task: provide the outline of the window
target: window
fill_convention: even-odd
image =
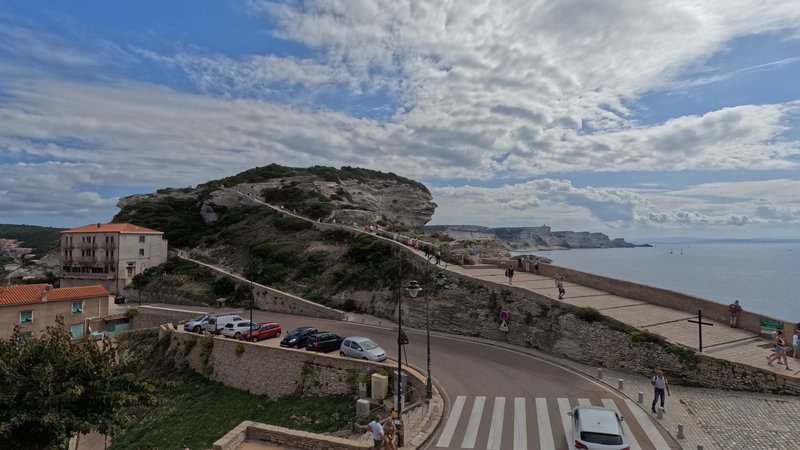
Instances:
[[[72,305],[72,313],[75,314],[81,314],[83,311],[83,303],[82,301],[80,302],[73,302]]]
[[[75,324],[70,326],[70,332],[71,336],[73,339],[77,339],[83,337],[83,324],[81,323],[79,324]]]
[[[143,235],[139,236],[139,241],[140,243],[144,243],[145,241],[145,237],[146,236]]]
[[[33,322],[33,312],[31,311],[23,311],[21,312],[20,313],[20,324],[29,324]]]
[[[139,256],[144,256],[145,254],[145,252],[143,248],[140,248],[139,251]]]

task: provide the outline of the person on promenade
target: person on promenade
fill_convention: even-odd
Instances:
[[[792,340],[793,352],[793,358],[797,358],[800,357],[800,330],[795,330]]]
[[[738,321],[739,316],[743,308],[740,305],[739,300],[735,300],[732,304],[729,305],[730,319],[730,327],[735,328],[737,327]]]
[[[397,450],[396,437],[396,428],[392,417],[387,417],[382,424],[384,428],[384,432],[383,445],[386,450]]]
[[[513,275],[514,277],[514,271],[513,264],[509,264],[505,272],[505,276],[507,277],[509,281],[509,285],[512,285]]]
[[[533,266],[534,270],[534,274],[538,275],[539,273],[539,261],[537,258],[535,261],[534,259],[534,264]]]
[[[373,442],[374,442],[373,448],[376,450],[381,450],[383,442],[384,436],[384,430],[381,424],[381,416],[377,415],[373,421],[368,424],[369,429],[372,433]]]
[[[558,290],[559,295],[558,300],[563,299],[563,298],[565,294],[564,283],[563,278],[561,274],[556,274],[555,279],[555,283]]]
[[[663,374],[662,370],[658,369],[651,380],[651,384],[654,386],[654,399],[651,406],[651,410],[654,414],[657,412],[655,408],[658,400],[660,399],[660,407],[664,411],[665,401],[664,393],[668,396],[670,395],[668,379]]]
[[[783,331],[778,329],[777,334],[777,338],[775,344],[775,348],[774,352],[771,356],[767,356],[768,365],[773,367],[773,361],[778,360],[782,360],[786,370],[791,370],[788,364],[787,355],[786,357],[785,341],[783,337]]]

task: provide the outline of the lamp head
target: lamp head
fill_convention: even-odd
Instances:
[[[406,288],[407,293],[408,292],[409,296],[413,298],[417,296],[419,292],[423,290],[420,286],[416,280],[411,280],[408,284]]]
[[[443,286],[447,281],[447,277],[441,272],[440,272],[435,276],[435,280],[436,282],[439,286]]]

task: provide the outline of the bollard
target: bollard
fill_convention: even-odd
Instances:
[[[685,437],[684,432],[684,428],[683,424],[678,424],[677,438],[680,439],[684,439]]]
[[[618,388],[619,390],[623,390],[624,382],[624,380],[622,379],[618,379]]]
[[[643,392],[638,392],[638,403],[643,403],[644,401],[644,396]]]
[[[602,368],[598,368],[597,371],[597,377],[598,379],[602,379],[603,375],[603,370]]]
[[[664,418],[663,417],[664,409],[660,407],[659,407],[657,411],[657,417],[659,420]]]

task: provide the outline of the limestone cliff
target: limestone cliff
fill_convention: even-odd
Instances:
[[[141,202],[157,203],[166,200],[196,201],[198,210],[206,224],[216,221],[222,213],[232,208],[253,204],[251,198],[282,206],[313,219],[329,222],[365,224],[379,224],[384,227],[418,228],[430,221],[436,206],[428,189],[420,183],[392,174],[357,168],[344,167],[340,169],[317,166],[307,169],[272,165],[255,168],[227,178],[211,181],[192,189],[164,189],[152,194],[133,195],[120,199],[117,205],[123,210]]]
[[[426,231],[445,234],[459,240],[468,239],[496,239],[504,243],[513,251],[544,250],[578,248],[614,248],[637,247],[621,238],[611,240],[607,235],[600,233],[565,231],[551,231],[550,226],[530,227],[493,228],[468,225],[440,225],[425,227]]]

